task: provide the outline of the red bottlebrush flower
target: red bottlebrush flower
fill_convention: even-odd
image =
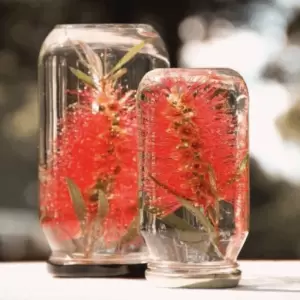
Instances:
[[[108,71],[107,62],[111,59],[106,56],[107,50],[100,54],[96,52],[87,44],[80,41],[68,41],[76,53],[80,69],[69,67],[70,71],[84,88],[67,92],[77,97],[78,101],[74,104],[69,104],[63,112],[57,128],[50,128],[50,138],[54,139],[51,149],[47,154],[46,165],[40,168],[40,194],[41,220],[45,229],[50,226],[49,234],[54,236],[54,241],[59,243],[58,239],[70,239],[76,247],[76,251],[88,258],[97,250],[106,248],[113,249],[119,252],[124,250],[123,246],[141,246],[137,227],[137,215],[138,211],[137,198],[137,132],[135,109],[135,90],[128,90],[131,76],[123,78],[128,72],[126,65],[149,41],[145,40],[129,49],[127,53]],[[68,96],[67,102],[71,101],[72,97]]]
[[[66,115],[59,126],[59,134],[54,144],[54,154],[44,174],[41,186],[41,206],[45,209],[47,217],[43,219],[44,226],[55,226],[62,231],[60,236],[67,239],[76,237],[80,229],[80,224],[71,199],[66,182],[66,178],[70,178],[74,181],[81,191],[85,202],[88,219],[94,219],[98,208],[97,199],[92,198],[96,183],[102,181],[103,186],[106,180],[113,181],[106,195],[109,205],[109,210],[104,222],[103,235],[107,242],[111,242],[121,237],[137,213],[137,168],[136,155],[137,151],[136,130],[136,121],[134,111],[128,111],[127,107],[132,107],[135,98],[125,96],[124,102],[113,102],[117,100],[111,97],[103,99],[104,95],[99,94],[103,107],[99,106],[99,101],[95,101],[95,95],[88,90],[80,94],[80,102],[73,105],[72,109],[67,111]],[[118,104],[113,107],[114,103]]]
[[[146,175],[144,189],[152,196],[150,205],[159,207],[167,214],[177,209],[182,205],[174,195],[178,195],[190,200],[196,206],[201,206],[206,212],[209,207],[216,207],[217,201],[222,200],[232,203],[236,210],[236,214],[245,215],[240,206],[247,203],[248,192],[248,173],[246,169],[248,161],[248,145],[247,132],[248,124],[247,114],[243,113],[238,115],[231,105],[237,104],[237,97],[248,94],[243,80],[231,81],[232,91],[224,81],[224,77],[216,73],[209,74],[204,72],[195,79],[189,80],[189,74],[178,74],[166,73],[159,84],[148,84],[141,92],[142,96],[141,107],[143,118],[142,122],[145,136],[144,146],[145,154],[145,171]],[[167,189],[157,186],[151,177],[169,188],[171,193]],[[243,109],[247,110],[247,100]],[[230,97],[234,98],[231,104]]]

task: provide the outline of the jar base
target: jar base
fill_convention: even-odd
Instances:
[[[210,266],[209,263],[202,266],[190,264],[192,265],[190,267],[187,263],[181,270],[180,266],[174,269],[172,265],[168,268],[166,263],[162,262],[157,270],[157,267],[151,263],[148,264],[148,268],[145,275],[147,280],[157,287],[174,288],[204,289],[214,289],[233,288],[239,285],[241,277],[241,272],[236,264],[228,266],[221,266],[217,267],[217,265]],[[165,267],[161,266],[165,265]]]
[[[76,264],[78,263],[71,264],[57,264],[48,259],[47,264],[48,271],[53,277],[72,278],[97,277],[110,277],[133,278],[145,278],[145,272],[148,264],[112,264]]]

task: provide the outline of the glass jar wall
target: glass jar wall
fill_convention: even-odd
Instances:
[[[49,261],[53,272],[63,276],[69,276],[68,266],[79,268],[78,272],[87,276],[86,266],[94,266],[92,273],[102,275],[100,266],[104,265],[104,275],[121,275],[127,272],[125,267],[147,262],[147,251],[138,230],[137,141],[137,128],[135,108],[135,96],[140,80],[151,69],[169,67],[168,55],[159,34],[150,25],[136,24],[92,24],[90,25],[59,25],[48,35],[41,48],[38,66],[39,75],[40,119],[39,173],[40,187],[40,220],[45,234],[52,251]]]
[[[241,274],[236,261],[248,233],[249,206],[248,135],[248,92],[245,83],[238,73],[228,69],[162,69],[149,72],[141,81],[138,93],[139,144],[141,151],[139,159],[140,169],[141,230],[149,250],[150,257],[146,277],[160,286],[173,287],[232,287],[238,284]]]

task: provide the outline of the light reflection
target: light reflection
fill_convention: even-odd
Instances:
[[[203,40],[205,37],[207,29],[206,26],[206,21],[200,16],[191,16],[185,19],[179,24],[178,33],[178,34],[180,38],[183,42],[191,40]]]

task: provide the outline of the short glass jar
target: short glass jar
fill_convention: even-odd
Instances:
[[[135,96],[140,80],[151,69],[169,67],[168,55],[163,42],[159,35],[151,26],[143,24],[77,24],[73,25],[58,25],[46,38],[41,48],[38,65],[39,81],[40,115],[39,175],[40,185],[40,220],[52,252],[49,262],[49,271],[59,276],[117,276],[130,274],[140,265],[145,266],[147,259],[147,251],[138,229],[137,141],[137,127],[135,106],[136,100]]]
[[[139,185],[141,205],[141,232],[145,239],[150,255],[146,277],[157,285],[167,287],[212,288],[235,287],[240,280],[241,272],[238,268],[237,258],[248,234],[249,210],[248,93],[245,82],[238,73],[229,69],[159,69],[148,72],[140,83],[138,94],[139,145],[141,152],[139,158]]]

